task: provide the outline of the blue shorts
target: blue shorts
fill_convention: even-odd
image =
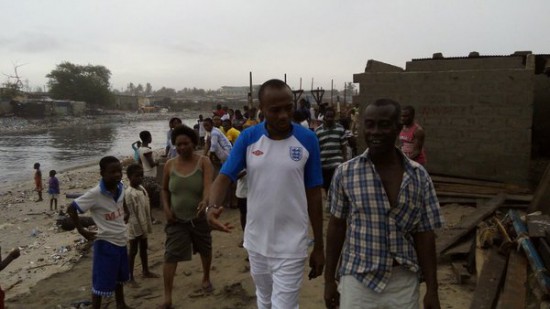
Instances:
[[[116,285],[129,281],[130,277],[129,274],[128,255],[126,246],[121,247],[108,242],[104,240],[95,240],[93,246],[93,264],[92,287],[92,293],[101,296],[111,296],[116,289]]]

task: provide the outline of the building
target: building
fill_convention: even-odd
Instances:
[[[369,59],[364,73],[354,74],[354,82],[359,84],[359,94],[353,98],[354,103],[359,103],[362,111],[365,105],[380,98],[395,99],[403,105],[413,105],[416,110],[416,118],[426,130],[425,146],[428,158],[427,168],[432,173],[471,178],[522,184],[528,184],[531,159],[538,156],[550,156],[550,121],[550,80],[549,75],[550,55],[535,55],[529,52],[519,52],[504,56],[481,56],[475,52],[466,57],[444,58],[440,53],[426,59],[414,59],[406,63],[405,69]],[[363,139],[359,138],[361,149],[365,147]]]

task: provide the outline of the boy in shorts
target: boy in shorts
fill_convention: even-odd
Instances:
[[[131,308],[125,304],[123,290],[123,283],[129,281],[129,272],[127,248],[127,222],[129,213],[124,202],[124,187],[121,182],[122,176],[122,166],[119,160],[112,156],[106,156],[99,161],[101,178],[99,184],[71,203],[68,208],[68,213],[73,221],[79,233],[89,241],[93,241],[92,308],[97,309],[101,307],[102,297],[109,297],[115,294],[117,309],[126,309]],[[98,229],[97,233],[89,231],[82,226],[79,220],[78,213],[89,211]]]

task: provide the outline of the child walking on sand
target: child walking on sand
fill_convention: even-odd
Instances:
[[[38,202],[43,201],[42,194],[43,189],[42,180],[42,174],[40,168],[40,162],[39,164],[38,162],[34,164],[35,173],[34,176],[35,186],[35,190],[38,194],[38,200],[35,201]]]
[[[50,170],[49,175],[50,176],[48,184],[48,193],[50,196],[50,211],[53,210],[53,206],[55,205],[55,210],[59,209],[58,208],[57,204],[58,196],[60,193],[59,182],[57,178],[56,176],[55,178],[56,172],[55,170]]]
[[[117,309],[129,309],[124,300],[123,283],[129,281],[128,255],[126,246],[127,240],[127,222],[129,213],[124,202],[124,187],[121,181],[122,177],[122,166],[119,160],[112,156],[106,156],[99,161],[101,179],[99,184],[72,202],[69,206],[67,211],[73,221],[78,232],[89,241],[93,241],[92,294],[92,308],[97,309],[101,307],[102,297],[111,297],[114,291]],[[89,210],[98,230],[96,234],[82,227],[77,213],[83,213]]]
[[[126,188],[124,199],[129,212],[128,228],[129,244],[129,263],[130,281],[133,286],[137,286],[134,276],[134,270],[135,258],[139,250],[142,267],[142,274],[144,278],[159,278],[159,275],[151,272],[148,266],[148,258],[147,254],[148,244],[147,234],[152,233],[152,223],[149,202],[149,198],[146,190],[142,185],[144,174],[143,168],[138,164],[132,164],[127,169],[127,176],[130,182],[130,187]]]
[[[5,259],[2,260],[1,253],[1,246],[0,249],[0,271],[4,269],[6,267],[14,260],[20,256],[20,252],[18,248],[12,250]],[[0,287],[0,309],[4,309],[4,302],[5,296],[4,292]]]

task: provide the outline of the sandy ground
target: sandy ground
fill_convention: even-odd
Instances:
[[[0,208],[2,215],[0,222],[0,243],[4,258],[12,247],[20,246],[22,255],[0,273],[0,283],[6,292],[6,305],[8,309],[25,308],[78,308],[78,303],[90,300],[91,276],[91,253],[81,254],[77,247],[83,247],[83,239],[75,232],[59,231],[55,226],[55,216],[49,210],[48,200],[36,204],[36,194],[32,191],[33,183],[29,182],[14,184],[11,188],[0,191]],[[231,234],[213,232],[214,257],[211,275],[215,291],[210,296],[192,297],[193,291],[199,288],[202,273],[199,256],[194,256],[192,261],[179,264],[174,285],[174,304],[176,308],[255,308],[254,286],[248,272],[248,264],[245,260],[247,251],[237,246],[243,237],[240,228],[236,228]],[[440,263],[438,269],[442,308],[469,308],[475,281],[457,286],[448,263]],[[136,278],[140,286],[136,288],[124,287],[127,303],[136,308],[154,308],[163,302],[163,279],[144,279],[139,276],[141,265],[138,257],[136,261]],[[64,197],[65,193],[82,192],[94,186],[100,178],[97,166],[89,166],[57,174],[60,180],[62,192],[59,202],[60,207],[71,202]],[[307,269],[304,275],[304,282],[300,297],[300,307],[306,309],[323,308],[323,278],[307,280]],[[163,224],[153,226],[153,232],[150,238],[149,259],[152,271],[161,274],[164,249],[163,245],[164,239]],[[456,224],[462,216],[472,211],[471,207],[456,205],[448,205],[442,208],[448,225]],[[239,210],[227,209],[222,218],[239,227]],[[104,302],[104,308],[115,308],[114,298],[107,298]],[[163,218],[162,211],[155,209],[153,214],[155,218]],[[89,308],[81,304],[80,308]],[[326,215],[325,225],[329,219]]]

